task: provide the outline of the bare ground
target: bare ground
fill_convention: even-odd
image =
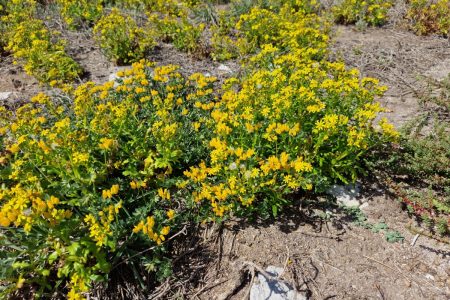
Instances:
[[[411,222],[401,205],[379,190],[365,195],[369,201],[369,207],[364,211],[371,223],[384,222],[392,229],[399,231],[405,239],[403,243],[388,243],[382,233],[376,233],[355,225],[343,216],[327,221],[309,217],[297,211],[280,217],[277,221],[245,227],[236,225],[226,229],[212,251],[221,254],[209,268],[204,280],[207,284],[202,286],[206,291],[197,295],[199,299],[218,299],[231,290],[243,263],[250,262],[264,268],[270,265],[285,267],[284,278],[310,299],[448,299],[450,295],[450,248],[445,244],[420,236],[414,245],[410,245],[415,235],[406,229],[405,225]],[[249,287],[244,285],[242,290],[229,299],[241,299]]]
[[[450,75],[450,40],[434,36],[417,36],[410,32],[396,29],[378,28],[371,28],[361,31],[352,26],[335,26],[335,42],[332,46],[332,52],[335,59],[343,59],[349,67],[355,67],[361,71],[361,75],[378,78],[382,84],[389,88],[385,95],[379,102],[392,111],[386,115],[398,127],[415,118],[427,108],[420,100],[427,87],[427,79],[441,80]]]

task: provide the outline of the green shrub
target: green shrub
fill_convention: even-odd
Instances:
[[[2,18],[4,25],[3,29],[7,44],[5,49],[12,53],[16,63],[20,63],[24,65],[24,69],[26,73],[33,76],[43,83],[49,83],[53,86],[75,81],[82,75],[83,71],[79,64],[72,59],[65,51],[65,42],[62,40],[55,41],[55,33],[50,33],[43,21],[34,18],[36,11],[36,2],[29,0],[22,1],[12,1],[6,8],[7,13]]]
[[[322,191],[335,181],[351,182],[364,172],[364,160],[377,145],[398,139],[398,134],[385,119],[375,122],[378,113],[384,110],[374,100],[386,90],[373,78],[361,78],[358,70],[348,70],[343,63],[327,61],[328,36],[322,19],[288,3],[275,9],[256,8],[241,16],[236,34],[242,54],[253,54],[245,63],[245,73],[242,78],[229,78],[220,90],[213,87],[215,79],[198,73],[186,78],[178,73],[175,66],[156,67],[145,61],[133,64],[132,69],[119,73],[117,81],[99,85],[89,82],[58,96],[38,95],[15,112],[0,108],[0,226],[0,248],[8,250],[0,253],[0,280],[5,287],[4,295],[18,289],[22,292],[32,286],[38,296],[47,296],[61,290],[70,299],[80,299],[95,283],[106,281],[112,269],[125,262],[132,268],[138,281],[144,276],[162,279],[170,273],[169,242],[185,224],[223,220],[231,215],[275,217],[282,206],[290,203],[288,196],[295,192]],[[136,25],[114,9],[111,14],[99,21],[94,31],[103,48],[115,61],[136,59],[142,48],[135,49],[126,33],[135,33]],[[176,30],[185,20],[166,13],[153,23],[178,46],[189,44],[196,34],[184,36]],[[270,36],[266,38],[263,26],[270,25]]]
[[[145,55],[156,46],[153,31],[146,29],[140,28],[132,18],[122,13],[118,9],[113,8],[110,14],[101,18],[95,26],[93,30],[94,36],[95,39],[100,46],[106,57],[117,64],[125,64],[135,62],[145,57]]]
[[[183,17],[181,18],[169,15],[160,16],[159,14],[154,13],[149,15],[149,27],[153,27],[162,41],[172,43],[176,49],[193,54],[198,54],[205,50],[205,46],[202,42],[202,35],[205,28],[205,24],[192,24],[187,18]]]
[[[359,21],[363,21],[370,25],[374,26],[378,26],[382,25],[387,22],[387,15],[388,9],[392,6],[393,2],[391,1],[369,0],[365,1],[353,0],[344,0],[332,7],[332,11],[336,22],[343,24],[354,24]]]
[[[163,241],[178,231],[183,221],[195,219],[196,209],[185,200],[189,198],[188,189],[176,187],[181,181],[182,171],[206,158],[207,148],[203,141],[212,135],[207,129],[209,111],[214,105],[211,86],[214,79],[195,74],[186,80],[171,66],[149,69],[150,63],[135,63],[133,69],[122,74],[117,86],[110,82],[100,86],[90,83],[82,84],[69,96],[51,98],[43,94],[38,95],[14,113],[2,108],[0,121],[1,163],[0,215],[1,233],[0,247],[7,250],[3,255],[0,281],[10,283],[8,291],[28,285],[38,285],[40,296],[57,288],[64,290],[73,300],[79,294],[87,291],[91,284],[105,279],[111,267],[126,259],[145,275],[144,265],[152,263],[153,259],[162,259]],[[141,255],[134,254],[154,246],[154,251]]]
[[[430,34],[434,33],[446,36],[450,33],[450,1],[446,0],[439,0],[435,2],[424,0],[412,0],[410,2],[406,18],[410,21],[411,27],[417,34],[422,35]]]
[[[66,23],[71,29],[75,29],[85,25],[89,26],[94,24],[102,16],[103,10],[103,0],[57,0],[57,4],[59,5],[60,11],[63,18]]]
[[[210,151],[209,164],[197,166],[185,173],[196,188],[194,198],[196,202],[207,203],[218,217],[229,213],[245,215],[253,211],[260,215],[275,214],[287,202],[285,195],[297,190],[311,190],[322,191],[334,181],[348,182],[355,180],[358,174],[363,173],[362,159],[369,149],[383,141],[371,125],[375,117],[382,109],[373,99],[385,89],[378,86],[376,80],[366,78],[360,81],[356,70],[346,71],[344,65],[339,63],[318,63],[307,55],[307,49],[300,49],[287,54],[271,46],[267,46],[250,60],[250,74],[241,82],[237,79],[230,79],[225,86],[223,97],[211,113],[214,123],[214,137],[209,141]],[[398,133],[383,119],[380,125],[387,138],[395,139]]]

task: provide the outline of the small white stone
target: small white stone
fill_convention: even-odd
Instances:
[[[228,66],[227,66],[223,64],[222,64],[220,65],[219,65],[217,69],[220,71],[227,73],[232,73],[231,67],[230,69]]]
[[[259,282],[255,282],[252,286],[250,292],[250,300],[259,300],[263,299],[268,300],[306,300],[305,296],[299,293],[291,286],[282,281],[269,279],[259,273],[257,277]],[[280,276],[283,272],[283,268],[273,266],[269,266],[266,270],[271,276],[275,277]]]
[[[425,276],[426,278],[434,281],[435,280],[434,276],[430,274],[426,274]]]
[[[0,92],[0,101],[7,100],[12,94],[12,92]]]
[[[349,185],[334,185],[326,192],[329,194],[333,196],[337,199],[337,202],[345,206],[351,207],[352,206],[360,206],[360,200],[359,202],[357,198],[358,198],[360,194],[360,190],[358,185],[356,184],[353,184]]]
[[[368,202],[364,202],[364,203],[360,205],[360,209],[363,209],[361,210],[368,208],[369,207],[369,203]]]

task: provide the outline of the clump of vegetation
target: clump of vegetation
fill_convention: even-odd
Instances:
[[[6,293],[27,284],[39,284],[38,294],[42,296],[58,283],[72,300],[88,290],[92,282],[102,281],[114,265],[142,250],[154,247],[154,251],[145,256],[139,255],[127,261],[145,273],[145,265],[151,263],[154,258],[163,259],[164,241],[176,232],[184,221],[197,218],[195,205],[189,204],[189,190],[182,187],[182,171],[206,158],[207,145],[202,142],[211,136],[207,128],[209,111],[215,105],[210,84],[216,79],[196,74],[188,79],[183,79],[174,66],[158,67],[152,71],[148,62],[133,64],[133,69],[122,74],[117,86],[112,81],[100,86],[90,83],[83,84],[72,92],[70,103],[67,96],[52,98],[42,93],[34,97],[31,103],[23,106],[14,113],[2,108],[0,126],[2,179],[0,218],[2,229],[1,247],[9,250],[2,252],[2,281],[7,280],[10,284]]]
[[[103,10],[103,0],[63,0],[57,0],[61,15],[68,26],[72,29],[76,29],[82,26],[88,26],[92,25],[102,16]]]
[[[402,130],[402,137],[395,147],[390,147],[383,155],[378,157],[375,163],[375,169],[384,172],[383,176],[387,178],[387,182],[401,201],[407,205],[409,211],[427,224],[430,229],[443,235],[448,233],[450,206],[450,139],[449,134],[450,128],[446,122],[435,121],[435,125],[425,134],[422,128],[428,123],[429,115],[427,114],[405,126]],[[408,188],[408,182],[416,182],[417,189]],[[397,179],[400,177],[407,178],[407,181]]]
[[[379,26],[385,24],[387,21],[387,15],[389,8],[393,5],[393,1],[367,0],[368,1],[350,0],[344,0],[332,7],[332,12],[337,23],[346,24],[354,24],[359,22],[364,22],[369,25],[374,26]]]
[[[185,17],[178,17],[167,14],[162,16],[156,13],[154,13],[149,15],[149,27],[152,27],[158,35],[161,40],[172,43],[176,49],[202,57],[206,49],[201,39],[206,26],[202,23],[198,24],[193,24]]]
[[[114,7],[109,14],[101,18],[96,24],[93,30],[94,38],[100,46],[105,56],[117,64],[121,65],[138,61],[143,58],[151,50],[156,46],[156,41],[154,40],[153,31],[141,28],[137,25],[134,19],[129,16],[122,13]]]
[[[76,80],[83,72],[82,68],[65,52],[65,43],[62,39],[55,42],[55,33],[52,34],[41,20],[35,18],[36,8],[36,2],[32,0],[26,0],[22,1],[12,1],[6,5],[5,13],[2,17],[2,21],[5,25],[2,29],[5,36],[6,44],[5,49],[13,54],[16,63],[23,64],[26,73],[33,76],[43,83],[48,83],[53,86],[59,85]]]
[[[387,241],[391,243],[400,242],[404,242],[404,237],[399,232],[394,230],[390,230],[389,226],[383,222],[376,223],[372,223],[368,221],[366,215],[362,212],[360,208],[356,207],[344,207],[344,211],[352,220],[355,225],[360,226],[367,229],[370,229],[372,232],[377,233],[381,232],[384,236]]]
[[[414,30],[418,35],[437,34],[447,36],[450,31],[450,1],[448,0],[429,1],[425,0],[410,0],[409,7],[406,18],[410,21],[412,30]]]
[[[212,57],[219,60],[235,57],[245,57],[258,51],[264,45],[270,44],[283,49],[306,47],[316,49],[317,59],[325,54],[327,47],[328,37],[326,33],[328,32],[328,25],[326,21],[313,13],[309,13],[307,3],[304,5],[297,4],[291,7],[289,4],[280,4],[272,9],[268,9],[257,6],[253,7],[248,13],[243,13],[233,21],[229,21],[227,15],[220,15],[220,21],[218,25],[213,27],[212,50]]]

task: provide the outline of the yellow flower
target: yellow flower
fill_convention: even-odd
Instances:
[[[111,189],[111,194],[114,195],[118,194],[119,190],[119,186],[120,185],[116,184],[112,186]]]
[[[170,227],[169,226],[165,226],[161,231],[161,235],[165,235],[164,236],[169,234],[170,230]]]
[[[306,162],[300,157],[299,156],[296,160],[291,163],[291,167],[293,167],[294,168],[296,172],[311,172],[313,168],[312,169],[312,165]]]
[[[170,197],[170,193],[167,189],[159,188],[157,192],[158,192],[158,195],[162,198],[160,199],[166,200],[170,200],[171,196]]]
[[[171,211],[170,209],[167,213],[167,217],[170,219],[168,220],[172,220],[174,218],[175,212],[175,211],[171,209]]]
[[[118,194],[119,190],[119,185],[115,184],[110,189],[104,190],[102,192],[102,198],[105,199],[111,199],[114,195]]]
[[[72,160],[75,165],[81,164],[87,162],[89,159],[89,154],[87,153],[74,152],[72,156]]]

